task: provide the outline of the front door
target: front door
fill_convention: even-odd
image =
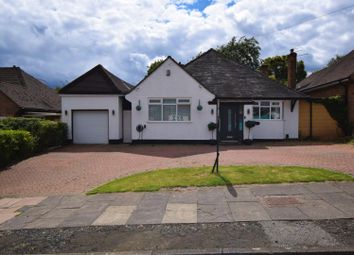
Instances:
[[[240,141],[243,140],[243,105],[234,103],[224,103],[220,104],[220,120],[221,124],[220,129],[220,136],[221,140],[236,140]]]

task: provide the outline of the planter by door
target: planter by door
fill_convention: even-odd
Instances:
[[[236,140],[240,141],[243,140],[243,105],[239,104],[231,103],[222,103],[220,106],[220,118],[221,122],[220,135],[221,140]]]
[[[108,144],[109,122],[108,115],[108,111],[104,110],[100,111],[92,110],[87,111],[85,110],[79,111],[73,111],[72,119],[73,131],[73,143],[78,144]]]

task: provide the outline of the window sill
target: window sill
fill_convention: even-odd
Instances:
[[[285,121],[282,119],[250,119],[253,121]]]

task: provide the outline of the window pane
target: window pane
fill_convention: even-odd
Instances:
[[[152,121],[161,121],[161,105],[149,105],[149,120]]]
[[[163,108],[163,120],[166,121],[175,121],[176,119],[176,106],[174,105],[164,105]]]
[[[278,102],[272,102],[272,105],[275,106],[279,106],[280,103]]]
[[[178,99],[178,103],[190,103],[190,99]]]
[[[271,107],[271,119],[280,119],[280,107]]]
[[[268,101],[263,101],[259,103],[261,104],[259,105],[264,106],[270,106],[270,102]]]
[[[150,99],[149,102],[152,103],[161,103],[161,99]]]
[[[253,110],[253,119],[259,119],[259,107],[257,106],[256,108],[254,105]]]
[[[190,105],[179,105],[177,106],[178,112],[177,120],[180,121],[190,121],[191,117],[190,119]]]
[[[166,104],[176,104],[176,99],[163,99],[163,103]]]
[[[270,117],[270,108],[268,107],[261,107],[260,116],[261,119],[269,119]]]

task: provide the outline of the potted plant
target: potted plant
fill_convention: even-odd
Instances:
[[[212,133],[212,141],[213,139],[213,133],[216,128],[217,128],[217,124],[213,122],[210,122],[208,125],[209,132],[210,130]]]
[[[250,138],[250,134],[251,128],[255,127],[255,126],[260,124],[260,122],[256,121],[249,120],[245,122],[245,125],[248,129],[248,139],[246,139],[245,138],[244,143],[248,145],[252,144],[252,140]]]

